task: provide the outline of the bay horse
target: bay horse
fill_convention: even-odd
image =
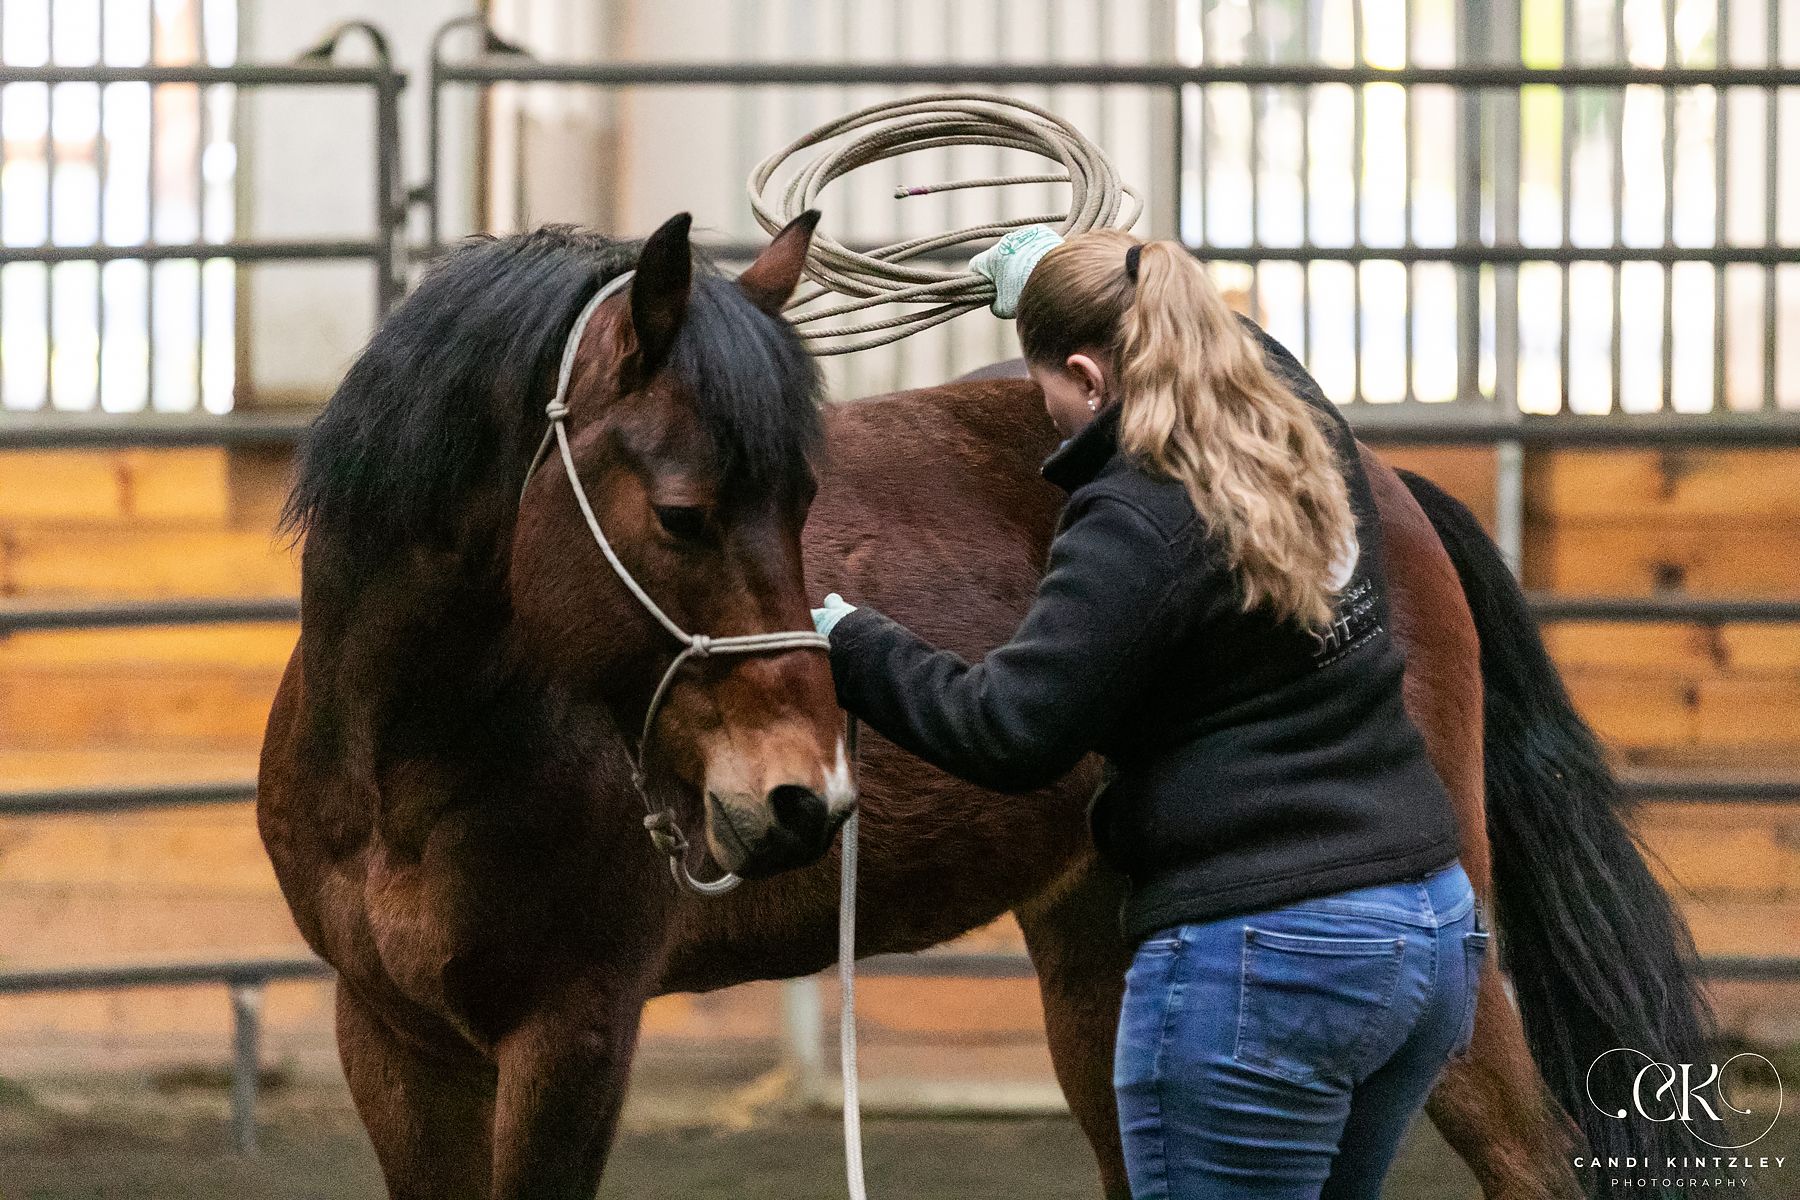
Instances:
[[[604,282],[634,267],[630,288],[600,304],[579,340],[567,397],[571,455],[597,520],[636,580],[684,629],[718,635],[809,629],[808,604],[834,589],[971,658],[1006,640],[1031,600],[1063,497],[1036,469],[1057,438],[1028,380],[971,380],[849,404],[821,405],[818,374],[781,312],[803,271],[812,214],[787,227],[736,280],[695,259],[683,215],[638,244],[562,227],[465,244],[438,264],[377,331],[302,443],[286,519],[304,538],[301,634],[271,711],[259,779],[258,827],[301,933],[336,970],[337,1035],[345,1075],[394,1198],[590,1198],[597,1188],[628,1079],[642,1006],[653,995],[810,974],[835,961],[834,771],[842,768],[842,727],[826,656],[814,648],[691,660],[663,698],[647,785],[699,838],[691,868],[735,871],[752,881],[719,900],[677,891],[648,839],[630,780],[633,734],[676,647],[595,551],[567,477],[550,465],[530,473],[560,352],[576,315]],[[1690,972],[1685,929],[1636,851],[1595,740],[1573,711],[1505,565],[1467,510],[1421,479],[1400,477],[1364,451],[1383,517],[1395,628],[1408,654],[1407,703],[1456,802],[1465,868],[1495,910],[1517,1010],[1490,955],[1472,1050],[1444,1072],[1428,1111],[1492,1200],[1581,1195],[1580,1151],[1653,1151],[1659,1132],[1606,1121],[1581,1100],[1582,1073],[1602,1049],[1632,1045],[1664,1062],[1697,1061],[1706,1014]],[[1111,1197],[1127,1195],[1109,1077],[1127,947],[1116,924],[1123,883],[1093,856],[1083,810],[1100,776],[1091,756],[1056,784],[1018,795],[987,791],[938,772],[866,730],[859,773],[863,836],[858,952],[917,952],[1013,912],[1037,971],[1055,1071]]]

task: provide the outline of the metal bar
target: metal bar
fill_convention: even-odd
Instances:
[[[1493,240],[1516,243],[1519,237],[1519,210],[1522,168],[1522,92],[1509,92],[1489,97],[1493,112],[1492,158]],[[1519,272],[1517,264],[1497,265],[1493,271],[1494,311],[1494,404],[1503,418],[1518,419],[1519,325]],[[1525,551],[1525,514],[1523,446],[1510,439],[1496,446],[1495,541],[1516,575],[1522,568]],[[1496,5],[1489,14],[1487,57],[1517,64],[1523,51],[1519,5]]]
[[[106,84],[96,87],[96,122],[91,148],[95,171],[95,241],[106,242],[106,197],[108,178],[106,132]],[[104,408],[106,325],[105,296],[105,268],[97,264],[94,276],[95,360],[94,409]],[[104,64],[106,60],[106,0],[96,0],[96,64]]]
[[[290,445],[300,437],[316,415],[315,411],[285,412],[275,409],[260,411],[239,411],[228,414],[50,414],[38,413],[0,414],[0,449],[60,449],[133,446],[162,447]]]
[[[1311,88],[1298,88],[1301,145],[1300,150],[1300,180],[1302,209],[1300,230],[1302,243],[1310,242],[1312,234],[1311,158],[1310,151],[1311,103],[1314,93]],[[1310,364],[1313,327],[1311,265],[1303,263],[1300,267],[1301,305],[1301,341],[1299,356],[1301,362]],[[1312,11],[1314,0],[1300,0],[1298,25],[1301,42],[1300,61],[1309,61],[1313,55],[1313,28]],[[1410,116],[1411,95],[1408,91],[1407,96]],[[1409,12],[1415,0],[1407,0]],[[1408,172],[1412,168],[1409,157]]]
[[[1539,85],[1614,88],[1637,84],[1684,87],[1713,85],[1769,88],[1800,85],[1800,68],[1780,66],[1655,68],[1608,65],[1551,68],[1495,65],[1389,68],[1373,66],[1337,67],[1314,64],[1137,64],[1115,63],[1061,64],[920,62],[916,63],[816,63],[794,62],[737,63],[623,62],[593,63],[526,61],[490,55],[443,65],[442,80],[448,83],[546,82],[611,86],[747,85],[820,86],[959,83],[995,85],[1129,85],[1151,87],[1184,84],[1230,84],[1267,86],[1400,84],[1507,90]]]
[[[1618,249],[1623,242],[1624,174],[1623,134],[1626,94],[1622,89],[1613,99],[1611,129],[1613,246]],[[1616,265],[1611,273],[1612,299],[1612,320],[1610,350],[1610,371],[1611,387],[1608,412],[1619,412],[1622,402],[1622,340],[1623,310],[1622,268]],[[1615,59],[1623,63],[1626,56],[1624,26],[1625,7],[1622,3],[1613,5],[1613,43]]]
[[[1247,135],[1247,166],[1249,174],[1250,217],[1249,226],[1251,243],[1260,243],[1262,239],[1261,198],[1263,106],[1268,94],[1265,88],[1248,87],[1245,94],[1249,115]],[[1248,0],[1247,30],[1243,46],[1244,62],[1256,64],[1263,62],[1263,51],[1260,15],[1261,0]],[[1258,263],[1250,263],[1249,305],[1252,315],[1260,311],[1261,289],[1261,275]],[[1350,0],[1354,8],[1358,0]]]
[[[1442,263],[1473,266],[1504,264],[1585,262],[1676,262],[1768,264],[1791,262],[1800,257],[1800,247],[1776,245],[1739,247],[1698,246],[1594,247],[1529,246],[1514,243],[1493,245],[1478,242],[1439,247],[1413,246],[1388,247],[1248,244],[1237,246],[1189,242],[1187,249],[1198,256],[1232,261],[1347,262]],[[706,251],[723,262],[750,261],[759,249],[754,242],[705,242]],[[945,265],[965,263],[968,255],[950,251],[922,253],[909,261]]]
[[[1664,121],[1663,134],[1663,244],[1673,245],[1675,229],[1676,121],[1677,92],[1665,87],[1662,91]],[[1675,278],[1674,263],[1663,266],[1663,290],[1661,300],[1661,408],[1673,410],[1674,322],[1673,294]],[[1674,66],[1678,56],[1675,27],[1675,0],[1663,0],[1665,64]]]
[[[55,137],[55,110],[56,86],[47,86],[45,97],[44,159],[45,163],[44,195],[45,217],[43,245],[47,248],[55,243],[55,180],[57,172],[57,159]],[[43,410],[55,410],[56,314],[54,284],[56,273],[53,267],[47,267],[44,277],[45,344],[44,393]],[[55,53],[55,23],[56,7],[53,2],[46,10],[46,62],[53,62]]]
[[[274,981],[325,979],[334,975],[329,965],[309,953],[289,954],[223,960],[123,962],[0,970],[0,995],[13,995],[136,988],[219,984],[259,985]]]
[[[194,412],[204,411],[204,361],[206,337],[206,274],[204,261],[197,261],[193,263],[195,289],[194,302],[195,335],[193,355]],[[205,216],[206,194],[204,164],[206,127],[206,89],[204,85],[196,85],[196,124],[194,150],[195,216],[194,239],[203,244],[207,239]],[[203,28],[203,18],[197,10],[193,16],[197,26]],[[204,46],[202,41],[199,54],[204,58]]]
[[[1728,124],[1729,96],[1725,89],[1715,88],[1714,168],[1715,172],[1715,244],[1722,247],[1727,243],[1730,177]],[[1713,409],[1723,411],[1728,405],[1726,335],[1727,273],[1723,266],[1715,266],[1713,272],[1714,302],[1712,343],[1714,347]],[[1728,65],[1730,60],[1729,33],[1729,15],[1731,0],[1716,0],[1715,65]]]
[[[230,986],[229,993],[233,1020],[232,1117],[234,1147],[240,1155],[255,1155],[257,1148],[257,1131],[256,1114],[259,1087],[263,986],[259,983],[241,983]]]
[[[1410,248],[1416,246],[1417,97],[1413,88],[1403,91],[1404,111],[1403,150],[1403,243]],[[1402,399],[1406,402],[1416,401],[1416,327],[1417,297],[1415,265],[1409,261],[1403,265],[1405,281],[1403,348],[1404,370]],[[1404,51],[1406,65],[1412,65],[1416,51],[1417,0],[1404,0]]]
[[[145,381],[144,409],[148,411],[156,408],[156,296],[157,258],[145,252],[152,248],[144,245],[134,257],[143,259],[145,264],[143,279],[144,295]],[[149,107],[146,129],[145,236],[147,241],[155,241],[159,236],[157,224],[158,200],[157,173],[159,141],[156,103],[157,89],[153,84],[147,88]],[[158,22],[154,4],[146,5],[148,68],[156,66],[158,54]]]
[[[1458,241],[1469,247],[1481,242],[1481,209],[1483,120],[1482,97],[1465,89],[1455,92],[1457,124],[1454,185]],[[1463,403],[1480,400],[1480,276],[1477,263],[1468,263],[1456,272],[1456,400]],[[1458,70],[1469,72],[1486,41],[1485,26],[1480,19],[1487,7],[1481,0],[1459,0],[1456,7]]]
[[[227,259],[247,262],[294,260],[367,258],[379,252],[380,241],[319,241],[247,241],[208,243],[200,241],[184,244],[11,246],[0,248],[0,265],[13,262],[34,262],[43,263],[193,260]]]
[[[1773,803],[1800,802],[1800,778],[1695,776],[1674,772],[1643,772],[1622,776],[1618,781],[1620,794],[1634,801],[1700,801],[1720,803]]]
[[[0,636],[31,631],[138,627],[161,625],[189,625],[252,622],[285,622],[299,618],[298,598],[274,597],[250,599],[207,599],[156,601],[121,601],[68,605],[20,605],[0,604]]]
[[[1358,436],[1375,445],[1488,445],[1513,439],[1527,446],[1610,447],[1634,446],[1747,447],[1800,445],[1800,414],[1734,414],[1716,420],[1711,414],[1528,415],[1516,420],[1497,418],[1486,405],[1444,406],[1453,410],[1440,417],[1430,412],[1402,412],[1389,417],[1388,410],[1399,406],[1376,406],[1347,413]]]
[[[1559,93],[1561,128],[1559,152],[1561,220],[1560,224],[1561,246],[1566,249],[1572,248],[1573,192],[1573,163],[1578,135],[1576,112],[1579,93],[1568,89]],[[1571,369],[1572,286],[1570,266],[1565,263],[1560,273],[1559,288],[1559,409],[1567,410],[1572,392]],[[1578,41],[1576,17],[1577,0],[1562,0],[1562,60],[1567,65],[1575,64],[1578,55]]]
[[[0,816],[21,817],[92,815],[170,808],[236,804],[254,801],[256,794],[256,782],[251,780],[188,784],[111,787],[57,788],[0,792]]]
[[[349,67],[301,65],[251,64],[229,66],[189,65],[158,65],[153,62],[142,66],[112,65],[88,66],[7,66],[7,82],[48,84],[79,83],[113,84],[120,83],[269,86],[378,86],[385,80],[405,81],[405,73],[378,67]]]
[[[1800,412],[1728,413],[1527,416],[1515,426],[1485,412],[1490,406],[1476,404],[1439,413],[1431,406],[1371,406],[1348,415],[1361,436],[1381,444],[1446,444],[1487,445],[1513,437],[1529,445],[1640,446],[1669,445],[1736,447],[1800,445]],[[302,434],[313,416],[245,412],[216,416],[177,414],[150,416],[72,414],[53,416],[25,414],[0,416],[0,448],[61,448],[135,446],[229,446],[290,444]]]
[[[824,1021],[822,1000],[818,977],[810,976],[785,981],[782,988],[782,1020],[786,1057],[802,1102],[814,1102],[823,1094],[826,1075],[824,1047],[821,1031]]]
[[[386,317],[404,293],[404,268],[399,256],[404,245],[403,228],[407,213],[400,197],[399,170],[399,128],[397,75],[390,68],[383,71],[375,87],[376,135],[374,152],[375,188],[375,232],[376,254],[375,310],[378,319]],[[384,45],[380,51],[384,67],[389,67]]]
[[[1666,622],[1714,624],[1743,623],[1800,623],[1800,600],[1708,598],[1683,594],[1642,597],[1580,597],[1536,593],[1530,597],[1533,614],[1540,621]]]
[[[1363,194],[1365,166],[1366,100],[1363,86],[1359,85],[1352,88],[1351,206],[1352,244],[1360,247],[1364,245]],[[1360,263],[1352,266],[1353,289],[1352,356],[1352,401],[1364,401],[1364,342],[1365,332],[1364,273]],[[1365,63],[1365,32],[1362,0],[1350,0],[1353,61],[1358,67]]]
[[[1765,240],[1772,242],[1778,237],[1778,223],[1780,151],[1780,116],[1779,93],[1773,84],[1766,89],[1765,162]],[[1776,385],[1777,345],[1779,340],[1777,304],[1777,276],[1775,264],[1765,266],[1763,328],[1764,338],[1762,371],[1763,381],[1762,408],[1772,410],[1777,406]],[[1778,0],[1767,0],[1765,37],[1770,65],[1775,65],[1780,53],[1780,20],[1781,6]]]
[[[1743,982],[1790,982],[1800,978],[1800,958],[1741,956],[1706,956],[1698,960],[1699,975],[1709,980]]]

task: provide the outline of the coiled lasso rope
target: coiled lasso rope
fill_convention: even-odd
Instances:
[[[814,233],[805,273],[816,285],[794,297],[788,316],[815,355],[832,355],[886,345],[992,303],[993,282],[973,271],[907,264],[921,256],[999,237],[1026,224],[1047,224],[1064,236],[1096,228],[1131,228],[1143,210],[1142,198],[1118,178],[1104,152],[1067,121],[1042,108],[1006,95],[953,91],[876,104],[823,125],[762,161],[747,184],[751,206],[758,223],[772,235],[815,204],[825,186],[858,168],[915,151],[957,146],[989,146],[1027,151],[1061,164],[1061,172],[984,177],[896,189],[895,199],[957,190],[1065,182],[1072,190],[1065,212],[1002,219],[946,233],[899,241],[864,252],[850,249],[822,230]],[[777,196],[770,184],[783,165],[803,151],[845,135],[855,135],[805,163]],[[840,327],[833,319],[888,304],[909,309],[887,318]],[[832,293],[848,299],[816,308],[807,307]],[[1130,212],[1120,219],[1127,198]]]
[[[794,298],[787,314],[815,355],[839,354],[886,345],[991,304],[996,293],[992,281],[972,271],[904,265],[910,260],[933,252],[997,238],[1022,225],[1049,224],[1064,236],[1102,227],[1129,229],[1142,213],[1142,198],[1118,179],[1106,155],[1069,122],[1037,106],[1001,94],[943,93],[872,105],[815,129],[763,161],[749,179],[750,202],[758,223],[772,235],[811,207],[826,185],[860,167],[915,151],[956,146],[983,145],[1027,151],[1061,163],[1062,172],[988,177],[897,189],[895,199],[955,190],[1025,184],[1068,183],[1071,203],[1064,213],[1001,219],[948,233],[895,242],[866,252],[855,252],[821,231],[814,232],[805,272],[815,285]],[[850,1200],[866,1200],[861,1134],[855,1010],[855,933],[859,818],[853,809],[841,833],[839,938],[840,1038],[846,1178]],[[848,134],[856,135],[804,164],[778,197],[770,194],[771,181],[786,162],[804,150]],[[820,323],[884,305],[908,306],[912,311],[846,327]],[[846,720],[847,755],[860,773],[856,718]],[[806,307],[833,293],[848,299],[816,309]],[[1120,220],[1124,199],[1132,201],[1128,216]]]

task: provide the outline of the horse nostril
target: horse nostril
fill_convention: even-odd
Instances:
[[[769,793],[768,802],[774,815],[777,826],[805,842],[815,842],[824,836],[829,818],[828,804],[818,793],[804,786],[788,784],[776,787]]]

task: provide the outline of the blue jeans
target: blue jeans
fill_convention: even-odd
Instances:
[[[1129,1179],[1134,1200],[1211,1200],[1218,1197],[1375,1199],[1406,1130],[1448,1060],[1466,1053],[1472,1036],[1479,968],[1489,938],[1463,867],[1456,862],[1423,879],[1357,888],[1268,911],[1162,929],[1141,942],[1129,971],[1116,1048],[1114,1080]]]

